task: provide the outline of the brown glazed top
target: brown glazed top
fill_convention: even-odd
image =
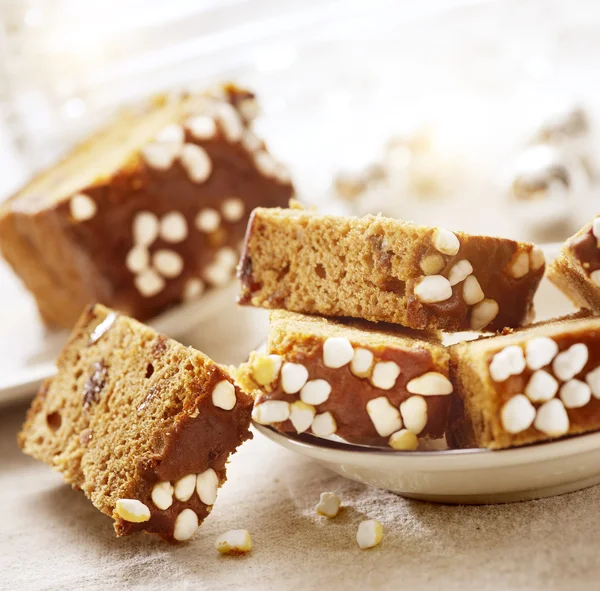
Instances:
[[[304,365],[308,371],[308,380],[323,379],[329,383],[332,389],[328,399],[323,403],[315,406],[317,414],[330,411],[336,421],[337,427],[336,435],[351,443],[371,445],[387,446],[388,437],[381,437],[377,432],[367,412],[366,407],[368,401],[383,396],[387,397],[392,406],[398,409],[402,402],[412,396],[406,389],[406,384],[412,379],[432,370],[448,376],[447,368],[440,368],[434,364],[431,353],[425,349],[376,348],[359,345],[374,354],[374,363],[381,361],[393,361],[402,369],[393,388],[385,390],[373,386],[368,378],[359,377],[353,374],[349,364],[337,369],[326,367],[323,362],[323,344],[321,339],[312,338],[303,342],[303,350],[284,355],[283,362],[291,362]],[[448,394],[435,396],[423,396],[427,404],[427,424],[418,437],[422,438],[443,438],[445,431],[447,414],[451,398]],[[288,394],[282,390],[279,377],[270,393],[261,393],[255,404],[259,405],[268,400],[282,400],[292,403],[300,399],[300,393]],[[273,425],[282,432],[296,433],[290,420]]]
[[[588,231],[572,239],[569,243],[569,247],[574,256],[582,265],[588,275],[600,268],[600,248],[598,248],[598,241],[594,235],[591,226]]]
[[[167,431],[158,431],[151,434],[155,454],[140,460],[130,496],[142,502],[151,510],[150,521],[134,523],[119,519],[115,525],[118,535],[125,535],[140,531],[157,534],[168,541],[175,542],[173,535],[175,521],[180,512],[188,508],[195,512],[201,524],[213,508],[202,503],[195,490],[189,501],[179,501],[173,496],[173,504],[166,510],[160,510],[154,504],[151,497],[154,484],[163,481],[170,481],[172,485],[178,480],[189,474],[199,474],[211,468],[217,473],[220,486],[226,481],[226,463],[230,455],[244,441],[253,437],[249,429],[252,398],[236,388],[237,404],[229,411],[213,406],[211,393],[216,383],[229,377],[223,372],[217,369],[205,383],[191,385],[197,392],[193,399],[199,400],[193,408],[187,409],[177,417],[173,426]]]
[[[58,215],[59,226],[78,251],[76,272],[86,289],[90,302],[77,303],[82,306],[93,301],[99,301],[142,320],[152,317],[165,308],[182,300],[186,281],[199,278],[210,286],[203,275],[207,266],[215,262],[218,249],[229,248],[238,253],[250,212],[257,206],[273,207],[286,205],[293,193],[292,185],[275,178],[267,177],[257,169],[251,152],[239,142],[229,143],[219,125],[213,139],[198,140],[185,128],[185,143],[199,145],[206,151],[212,164],[211,176],[203,183],[193,182],[178,158],[166,171],[152,168],[141,159],[138,164],[134,161],[107,181],[82,190],[96,205],[97,211],[91,219],[75,221],[70,212],[70,200],[63,200],[51,207]],[[175,277],[163,277],[166,286],[156,295],[144,296],[134,286],[134,273],[126,267],[126,257],[134,246],[132,227],[136,216],[141,212],[151,212],[161,220],[167,213],[178,212],[184,216],[188,234],[181,242],[166,241],[159,235],[149,247],[150,261],[156,252],[165,249],[173,251],[183,259],[183,271]],[[202,209],[210,208],[220,213],[224,201],[231,197],[242,199],[245,211],[238,221],[228,221],[221,215],[219,228],[211,232],[201,232],[195,225],[195,218]],[[231,88],[227,89],[227,99],[234,105],[251,94]]]

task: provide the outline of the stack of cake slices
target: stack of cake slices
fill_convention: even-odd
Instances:
[[[237,383],[255,396],[254,421],[290,433],[309,433],[322,437],[337,436],[350,443],[385,446],[398,450],[416,450],[424,441],[445,438],[451,447],[505,448],[600,429],[600,319],[585,313],[524,328],[533,318],[533,298],[545,269],[544,255],[535,245],[499,238],[471,235],[379,217],[351,218],[327,216],[295,207],[288,209],[256,209],[251,216],[239,272],[242,285],[240,303],[273,309],[266,353],[254,353],[238,372]],[[552,267],[551,278],[570,293],[575,302],[600,309],[600,281],[593,281],[600,264],[596,223],[579,234],[570,250],[585,254],[583,268],[588,278],[574,277],[572,257],[564,253]],[[440,331],[479,331],[493,334],[449,347],[442,345]]]

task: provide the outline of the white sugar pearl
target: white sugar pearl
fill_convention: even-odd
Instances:
[[[270,424],[283,422],[289,419],[291,410],[289,402],[278,400],[267,400],[267,401],[256,404],[252,412],[252,419],[258,423],[266,425]]]
[[[436,249],[443,254],[455,256],[460,250],[460,242],[456,235],[452,232],[438,227],[433,234],[433,244]]]
[[[536,416],[536,410],[527,397],[522,394],[517,394],[508,400],[503,406],[501,410],[501,421],[504,428],[508,433],[515,434],[526,430],[531,426]]]
[[[600,287],[600,270],[596,270],[590,273],[590,278],[591,280],[595,285]]]
[[[377,398],[369,400],[366,405],[366,410],[378,434],[382,437],[387,437],[402,428],[402,422],[399,410],[394,407],[384,395]]]
[[[186,239],[188,233],[187,222],[183,214],[177,211],[174,211],[167,214],[161,219],[160,226],[160,235],[163,240],[172,243],[179,243]]]
[[[165,127],[159,132],[155,138],[156,142],[172,142],[178,144],[182,144],[184,140],[184,130],[179,124],[173,123]]]
[[[248,130],[243,134],[242,140],[242,144],[245,149],[249,152],[255,152],[259,150],[263,147],[263,143],[252,131]]]
[[[214,469],[210,468],[204,472],[197,475],[196,485],[196,489],[198,496],[203,504],[211,506],[216,502],[219,481],[218,477]]]
[[[588,373],[585,379],[587,383],[590,387],[593,395],[595,398],[600,399],[600,366],[593,370]]]
[[[361,549],[367,549],[375,547],[381,542],[383,531],[382,524],[376,520],[365,520],[360,523],[357,532],[357,543]]]
[[[220,408],[228,411],[233,409],[235,406],[237,401],[235,391],[235,387],[228,380],[219,381],[214,388],[212,394],[212,401],[213,405]]]
[[[166,249],[162,249],[154,252],[152,259],[154,268],[163,276],[169,278],[174,278],[180,275],[184,267],[184,262],[182,257],[174,251]]]
[[[566,350],[558,354],[555,358],[552,365],[554,373],[559,380],[568,381],[582,371],[588,360],[588,349],[585,344],[579,343],[573,345]]]
[[[558,437],[566,434],[569,429],[569,419],[562,401],[556,398],[554,398],[541,406],[537,411],[537,415],[533,426],[539,431],[551,437]]]
[[[216,109],[216,115],[223,131],[225,138],[230,142],[237,142],[241,140],[244,130],[244,125],[238,113],[234,107],[228,103],[220,103]]]
[[[517,279],[521,278],[529,273],[529,252],[519,252],[516,256],[510,265],[508,271],[511,276]]]
[[[543,367],[550,364],[558,352],[558,346],[555,341],[548,337],[537,337],[528,341],[526,345],[526,353],[527,365],[530,369],[535,370],[541,369]]]
[[[69,205],[70,205],[70,213],[73,218],[78,221],[86,221],[94,217],[97,212],[97,206],[94,200],[87,195],[80,193],[71,197]]]
[[[212,172],[212,162],[207,152],[201,147],[194,144],[185,144],[181,151],[180,160],[188,175],[191,180],[196,183],[202,183],[208,180]]]
[[[485,298],[484,293],[476,277],[470,274],[465,280],[463,286],[463,300],[468,306],[474,305],[480,302]]]
[[[518,346],[509,346],[495,354],[489,367],[490,375],[493,381],[498,382],[502,382],[512,375],[519,375],[524,371],[526,364],[522,349]]]
[[[542,370],[537,370],[532,374],[528,383],[525,389],[526,396],[533,402],[544,402],[553,398],[558,390],[559,384],[550,374]]]
[[[314,407],[299,400],[291,404],[290,415],[290,420],[297,433],[302,433],[306,431],[311,427],[316,411]]]
[[[341,505],[341,501],[339,497],[335,494],[331,492],[324,492],[320,494],[320,498],[319,502],[316,507],[316,512],[321,515],[325,516],[331,519],[337,516]]]
[[[313,434],[320,437],[328,437],[334,434],[337,429],[337,425],[333,416],[329,411],[315,416],[311,428]]]
[[[533,247],[529,254],[529,261],[530,267],[532,271],[536,271],[542,267],[545,263],[545,258],[544,254],[541,249],[537,247]]]
[[[204,208],[196,215],[195,222],[196,227],[200,232],[211,233],[219,228],[221,221],[220,214],[215,209],[209,208]]]
[[[406,387],[408,392],[425,396],[446,395],[451,394],[453,390],[452,384],[448,378],[442,374],[437,372],[428,372],[409,381]]]
[[[126,268],[133,273],[139,273],[148,268],[150,259],[148,249],[143,246],[134,246],[128,253],[126,257]]]
[[[580,408],[588,404],[591,399],[591,390],[588,384],[576,379],[572,379],[564,384],[560,389],[560,397],[563,403],[566,408]]]
[[[471,316],[470,324],[472,330],[481,330],[485,328],[495,319],[499,312],[499,307],[497,302],[492,299],[485,299],[473,306]]]
[[[238,103],[237,107],[243,118],[247,121],[251,121],[257,118],[260,113],[260,109],[257,101],[253,98],[246,98]]]
[[[219,553],[224,554],[244,554],[250,552],[253,547],[252,541],[248,530],[242,529],[230,530],[219,536],[215,542],[215,546]]]
[[[166,285],[164,279],[152,269],[146,269],[134,277],[134,284],[142,296],[147,297],[153,297],[162,291]]]
[[[414,288],[414,293],[418,300],[423,303],[436,303],[448,300],[452,297],[452,287],[449,281],[441,275],[430,275],[422,278]]]
[[[315,379],[307,382],[300,391],[300,398],[304,403],[312,405],[318,405],[323,403],[328,400],[332,389],[329,383],[323,379]]]
[[[354,354],[354,350],[349,340],[342,337],[330,337],[323,343],[323,362],[326,367],[336,369],[343,367],[352,361]]]
[[[194,138],[198,140],[208,140],[214,138],[217,132],[217,127],[213,118],[206,115],[199,115],[190,118],[186,122],[186,127]]]
[[[196,514],[192,509],[186,508],[178,515],[175,521],[173,537],[178,541],[187,541],[194,535],[198,528],[198,518]]]
[[[356,348],[351,363],[351,369],[352,373],[360,377],[365,377],[369,375],[374,360],[374,356],[372,352],[363,348]]]
[[[171,168],[180,151],[180,144],[176,142],[152,142],[142,148],[142,156],[145,162],[150,168],[163,171]]]
[[[428,417],[428,412],[426,400],[421,396],[412,396],[400,404],[400,410],[402,419],[405,427],[413,433],[417,435],[423,431],[427,423]]]
[[[197,278],[193,278],[186,281],[183,290],[183,299],[187,301],[195,299],[199,297],[204,292],[205,286],[203,281]]]
[[[308,379],[308,371],[304,365],[295,363],[285,362],[281,371],[281,385],[284,392],[288,394],[293,394],[299,392],[306,383]]]
[[[232,223],[238,222],[243,217],[245,210],[244,202],[240,199],[236,197],[231,197],[226,199],[225,199],[222,205],[221,210],[224,219],[229,222]]]
[[[137,499],[120,499],[116,501],[115,511],[120,518],[126,521],[136,523],[146,522],[150,519],[151,513],[148,507]]]
[[[159,234],[159,229],[160,227],[158,217],[151,212],[145,211],[137,213],[133,221],[133,232],[134,244],[142,246],[150,246],[155,241]]]
[[[397,379],[401,372],[400,367],[395,362],[389,361],[387,362],[378,362],[375,366],[371,378],[371,383],[376,387],[384,390],[388,390],[394,387]]]
[[[449,282],[451,286],[457,285],[459,283],[463,281],[473,272],[473,268],[471,264],[468,260],[464,259],[456,263],[450,270],[448,277]]]
[[[196,484],[196,474],[189,474],[176,481],[174,489],[175,498],[180,501],[185,502],[189,500],[192,496],[194,492]]]
[[[172,506],[174,489],[170,482],[164,481],[156,484],[153,488],[151,495],[152,501],[157,508],[161,510],[165,510]]]

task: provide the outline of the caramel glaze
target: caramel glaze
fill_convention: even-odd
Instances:
[[[600,331],[591,330],[583,334],[576,335],[568,334],[557,337],[552,337],[557,344],[561,352],[574,344],[581,343],[587,345],[589,353],[588,361],[582,371],[573,378],[585,382],[585,375],[600,365]],[[570,425],[569,433],[575,433],[598,429],[600,425],[600,400],[592,396],[590,402],[581,408],[566,408]],[[526,367],[522,374],[515,376],[510,376],[505,382],[494,383],[497,396],[497,404],[498,420],[500,420],[500,411],[503,405],[514,395],[523,393],[533,371]],[[529,429],[511,437],[518,440],[532,438],[540,438],[540,433],[532,425]],[[542,368],[558,380],[552,370],[551,364]],[[495,353],[489,353],[488,364],[491,362]],[[542,403],[535,403],[536,408]],[[556,397],[560,399],[558,391]],[[559,380],[560,386],[564,383]]]
[[[99,301],[142,320],[152,317],[165,308],[182,300],[183,287],[187,279],[203,277],[203,271],[214,259],[218,249],[228,247],[238,251],[250,213],[257,206],[271,207],[286,206],[293,193],[292,186],[264,176],[255,167],[251,156],[240,143],[229,144],[220,133],[212,140],[198,141],[186,130],[185,142],[202,146],[210,157],[213,169],[210,177],[206,182],[198,184],[191,181],[186,171],[178,160],[167,170],[155,170],[141,164],[133,171],[120,172],[108,183],[82,190],[99,206],[96,214],[91,220],[76,222],[69,215],[69,199],[56,204],[53,208],[59,216],[62,229],[81,254],[78,260],[78,272],[84,285],[88,285],[89,299]],[[134,286],[134,275],[125,266],[126,256],[134,245],[132,230],[134,218],[139,211],[150,211],[160,218],[170,212],[180,212],[186,218],[188,234],[184,240],[175,244],[158,237],[149,249],[151,254],[161,249],[175,250],[184,260],[183,272],[175,279],[166,279],[166,287],[154,297],[143,297]],[[195,217],[202,208],[209,207],[218,211],[226,197],[238,197],[245,203],[245,215],[234,224],[222,218],[220,227],[211,234],[201,233],[195,226]]]
[[[517,251],[528,252],[533,248],[519,249],[518,242],[483,236],[472,236],[460,234],[460,250],[455,256],[443,255],[446,265],[439,273],[447,278],[452,267],[459,261],[465,259],[469,261],[473,268],[473,274],[477,279],[486,298],[493,299],[498,303],[499,311],[494,320],[483,329],[490,331],[500,330],[506,327],[516,327],[526,324],[531,310],[531,302],[544,273],[544,266],[535,271],[530,271],[523,277],[516,279],[508,273],[508,269]],[[429,255],[440,254],[435,248],[431,239],[423,242],[415,257],[413,263],[419,271],[419,275],[407,281],[406,290],[408,319],[411,326],[427,326],[437,319],[444,318],[444,330],[468,330],[473,306],[469,306],[464,302],[463,295],[464,281],[454,286],[452,297],[443,302],[427,304],[421,303],[414,294],[414,288],[423,276],[419,266],[420,260]]]
[[[173,535],[175,519],[183,509],[190,508],[197,514],[200,524],[210,512],[211,508],[200,501],[196,491],[188,501],[178,501],[173,495],[173,504],[166,510],[160,510],[154,506],[151,496],[154,485],[162,481],[169,481],[173,484],[181,478],[189,474],[199,474],[210,468],[214,469],[218,476],[220,485],[226,481],[226,463],[230,454],[244,441],[253,437],[249,429],[252,398],[236,388],[237,403],[230,412],[213,406],[211,395],[214,386],[223,379],[229,379],[226,373],[216,367],[209,379],[192,385],[194,392],[191,398],[196,401],[192,407],[184,409],[182,414],[168,430],[158,431],[152,435],[154,455],[139,461],[137,475],[129,495],[145,504],[151,511],[150,521],[133,523],[118,519],[114,525],[119,536],[141,531],[157,534],[168,541],[175,542]]]
[[[591,226],[588,231],[581,235],[576,237],[569,242],[569,247],[574,256],[581,264],[588,275],[594,271],[600,269],[600,248],[598,248],[598,241],[593,234]]]
[[[366,405],[369,400],[385,395],[392,405],[398,409],[403,401],[412,396],[406,389],[406,384],[412,379],[430,371],[436,371],[448,376],[447,367],[437,367],[434,363],[430,352],[425,349],[375,348],[360,346],[372,351],[375,358],[374,363],[381,361],[394,361],[402,369],[392,390],[384,390],[374,387],[368,379],[355,376],[350,369],[350,364],[336,370],[323,365],[323,345],[320,339],[314,338],[303,342],[303,349],[287,355],[283,353],[284,361],[302,364],[308,369],[309,379],[324,379],[331,385],[332,390],[328,400],[316,407],[317,414],[330,411],[337,424],[336,435],[352,443],[386,446],[388,438],[379,436],[366,410]],[[425,438],[439,438],[444,437],[450,396],[426,396],[428,418],[426,426],[419,436]],[[282,391],[279,377],[271,393],[261,393],[256,404],[271,400],[283,400],[292,403],[300,399],[300,393],[288,394]],[[290,420],[274,425],[281,432],[297,433]]]

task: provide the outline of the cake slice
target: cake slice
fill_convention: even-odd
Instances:
[[[575,305],[593,310],[600,314],[600,215],[573,236],[566,241],[562,247],[559,255],[548,268],[548,278],[571,299]]]
[[[449,354],[436,337],[388,325],[375,326],[366,322],[337,321],[282,311],[271,312],[267,353],[253,353],[248,362],[239,368],[237,379],[242,388],[255,395],[254,420],[260,424],[271,425],[283,432],[296,433],[308,432],[323,437],[335,435],[351,443],[385,446],[400,450],[415,450],[419,439],[440,439],[444,437],[452,387],[448,377]]]
[[[199,296],[207,287],[224,285],[232,280],[250,211],[257,206],[285,206],[293,192],[286,169],[271,157],[263,142],[254,135],[250,120],[256,105],[252,94],[228,85],[211,94],[157,97],[145,105],[122,113],[111,125],[74,150],[61,162],[38,176],[0,207],[0,251],[36,298],[41,315],[47,324],[72,328],[85,305],[99,301],[139,319],[151,318],[169,305]]]
[[[380,216],[359,218],[323,215],[299,209],[270,209],[258,208],[252,214],[238,272],[242,285],[239,303],[330,316],[345,316],[398,324],[415,329],[438,329],[447,331],[474,330],[493,331],[507,326],[514,327],[527,323],[533,312],[533,297],[544,272],[544,256],[534,245],[500,238],[477,236],[414,224]]]
[[[458,344],[451,348],[451,377],[458,395],[453,398],[448,440],[452,447],[482,447],[498,449],[523,445],[600,429],[600,318],[581,315],[542,323],[535,326],[501,335]]]
[[[203,354],[158,334],[136,321],[96,304],[83,314],[58,360],[58,374],[45,383],[32,404],[18,441],[24,452],[47,463],[62,474],[66,482],[83,491],[96,508],[114,519],[114,526],[118,537],[142,530],[159,535],[169,541],[189,540],[211,510],[219,487],[226,479],[226,463],[230,454],[245,440],[252,436],[248,430],[253,399],[234,386],[228,372]]]

